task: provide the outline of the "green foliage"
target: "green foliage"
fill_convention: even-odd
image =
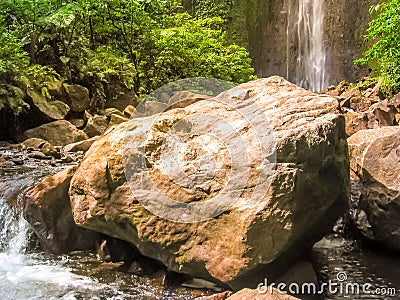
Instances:
[[[10,75],[18,73],[22,70],[28,66],[27,53],[22,50],[22,44],[14,34],[7,31],[5,27],[0,25],[0,74],[9,73]]]
[[[6,108],[11,109],[15,114],[19,114],[24,108],[28,107],[28,104],[25,103],[23,99],[24,98],[24,94],[22,90],[17,87],[7,84],[0,84],[0,110]]]
[[[246,50],[236,45],[228,45],[226,42],[226,33],[219,29],[220,25],[223,21],[221,18],[216,18],[195,20],[186,14],[177,14],[175,18],[173,26],[159,31],[156,42],[156,46],[159,52],[155,62],[157,72],[153,80],[159,80],[155,84],[156,86],[169,81],[181,78],[196,77],[211,77],[223,79],[229,81],[240,83],[248,81],[254,78],[253,74],[254,70],[250,67],[250,59]]]
[[[356,64],[364,65],[368,64],[372,71],[376,81],[381,77],[383,81],[381,90],[388,96],[400,91],[400,0],[393,0],[371,7],[370,12],[377,15],[370,23],[365,36],[366,41],[373,44],[363,55],[363,58],[356,61]]]
[[[133,89],[138,96],[147,94],[164,84],[178,79],[190,77],[212,77],[240,83],[254,78],[248,53],[245,49],[228,41],[224,28],[225,21],[220,16],[225,18],[226,6],[231,4],[231,0],[211,1],[202,1],[202,6],[209,8],[208,14],[198,12],[195,17],[182,12],[181,2],[176,0],[77,0],[71,1],[49,0],[0,0],[0,41],[3,46],[0,50],[0,74],[9,81],[22,81],[25,86],[33,85],[45,91],[46,83],[51,81],[52,76],[61,77],[63,81],[82,84],[89,88],[93,103],[104,105],[106,100]]]

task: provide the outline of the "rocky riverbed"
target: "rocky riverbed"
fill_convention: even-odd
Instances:
[[[168,278],[181,284],[218,290],[229,289],[254,288],[265,279],[289,281],[308,281],[323,282],[345,267],[335,257],[340,249],[351,249],[340,253],[338,257],[351,256],[354,251],[357,257],[366,251],[351,242],[331,239],[320,242],[314,250],[314,258],[310,258],[312,246],[332,230],[337,219],[342,216],[339,233],[357,235],[389,251],[397,251],[399,247],[398,227],[400,183],[399,178],[399,98],[380,99],[379,85],[356,90],[346,83],[330,88],[322,94],[311,93],[292,84],[278,76],[246,83],[214,98],[186,93],[167,104],[147,103],[156,112],[165,111],[154,120],[151,113],[138,112],[132,122],[126,118],[135,113],[131,106],[122,112],[112,108],[98,115],[105,125],[89,135],[90,124],[88,120],[83,131],[66,120],[54,121],[26,131],[27,140],[17,145],[4,145],[0,160],[3,175],[13,169],[62,167],[62,171],[43,180],[28,190],[20,200],[10,198],[6,201],[14,207],[21,207],[41,248],[50,253],[60,255],[82,250],[96,252],[99,260],[122,262],[118,268],[114,265],[100,274],[124,273],[157,278]],[[142,203],[151,204],[156,198],[150,185],[140,185],[147,180],[146,173],[163,194],[183,204],[205,201],[224,191],[221,201],[236,200],[215,218],[191,224],[179,210],[165,219],[148,211]],[[194,134],[187,138],[185,130],[194,130],[195,126],[181,128],[175,125],[199,113],[213,116],[215,122],[201,130],[210,130],[224,127],[218,120],[231,124],[236,131],[219,132],[228,147]],[[176,157],[185,171],[173,174],[164,173],[163,156],[165,134],[170,130],[181,136],[185,150]],[[275,156],[267,156],[273,167],[259,167],[265,156],[257,138],[260,128],[273,131]],[[196,151],[201,147],[208,148],[220,172],[210,177],[201,167],[204,154]],[[247,164],[228,159],[230,145],[238,145],[237,132],[248,154]],[[369,282],[377,286],[396,286],[398,279],[387,274]],[[268,127],[262,118],[242,120],[236,110],[256,117],[258,109],[268,121]],[[127,157],[131,172],[124,170]],[[256,191],[259,186],[268,186],[264,192]],[[141,155],[147,155],[144,166],[140,159]],[[132,186],[136,187],[140,194],[132,194]],[[183,218],[181,224],[170,218]],[[363,265],[363,258],[352,262]],[[252,202],[254,192],[258,197],[256,202]],[[130,147],[126,148],[127,131]],[[228,109],[222,103],[237,107]],[[96,268],[94,259],[89,269]],[[76,261],[73,254],[67,261]],[[339,300],[328,293],[326,297]],[[197,183],[187,182],[186,177]]]

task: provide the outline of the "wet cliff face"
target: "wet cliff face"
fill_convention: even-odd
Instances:
[[[288,4],[290,0],[272,0],[268,1],[262,0],[249,0],[242,4],[243,10],[246,17],[247,39],[256,73],[260,78],[276,74],[286,77],[291,81],[295,81],[298,47],[295,36],[296,32],[287,31],[288,19],[292,22],[296,22],[296,17],[292,12],[289,16]],[[367,74],[367,69],[355,67],[353,61],[361,56],[362,51],[365,47],[362,37],[367,27],[371,17],[368,11],[370,6],[383,1],[373,0],[325,0],[324,33],[324,44],[326,48],[326,65],[329,84],[336,84],[342,80],[354,81]],[[250,12],[250,7],[257,10]],[[289,61],[287,66],[287,56]],[[289,47],[286,46],[289,41]]]
[[[375,5],[384,1],[380,0],[325,0],[326,9],[325,18],[325,44],[328,50],[327,55],[328,61],[327,66],[331,75],[331,83],[335,84],[342,80],[354,81],[367,74],[366,68],[359,68],[354,66],[353,61],[361,57],[361,53],[367,48],[363,38],[368,24],[372,18],[369,12],[370,5]]]
[[[234,41],[245,44],[250,51],[256,72],[259,77],[267,77],[271,75],[278,75],[288,78],[291,82],[296,82],[296,69],[298,62],[298,52],[299,48],[296,30],[292,29],[297,21],[296,9],[300,0],[214,0],[218,4],[226,6],[228,12],[228,33]],[[327,83],[336,84],[342,80],[355,81],[361,77],[367,75],[367,69],[355,67],[353,61],[360,57],[364,48],[363,35],[371,18],[369,11],[370,6],[383,1],[381,0],[319,0],[325,2],[324,17],[324,45],[326,49],[326,57]],[[203,0],[184,0],[186,9],[191,10],[196,6],[200,7]],[[291,26],[292,30],[288,30],[288,19]],[[288,9],[289,5],[293,9]]]

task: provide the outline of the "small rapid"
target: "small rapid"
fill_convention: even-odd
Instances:
[[[99,261],[93,253],[77,252],[58,256],[45,253],[35,247],[35,239],[29,225],[22,216],[23,196],[25,191],[46,176],[62,171],[63,166],[56,167],[39,165],[30,165],[26,162],[25,166],[0,167],[0,300],[7,300],[72,299],[131,299],[136,300],[155,299],[173,299],[182,300],[193,299],[195,294],[202,296],[202,292],[185,289],[175,286],[166,288],[158,283],[157,279],[145,278],[119,271],[120,264]],[[5,157],[12,157],[15,153],[0,149],[0,156]]]
[[[28,243],[31,236],[29,225],[22,216],[21,205],[22,197],[23,193],[26,189],[45,176],[49,175],[50,171],[43,169],[28,169],[14,169],[2,170],[2,175],[0,183],[0,299],[38,299],[49,298],[49,295],[53,295],[52,299],[70,299],[68,298],[62,298],[78,286],[82,287],[92,284],[91,280],[87,278],[73,274],[70,270],[60,267],[36,253],[27,253]]]

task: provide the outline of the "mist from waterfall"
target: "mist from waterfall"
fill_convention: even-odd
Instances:
[[[326,70],[326,53],[324,45],[324,0],[286,0],[287,24],[287,47],[286,51],[287,73],[287,78],[293,81],[298,85],[313,91],[320,91],[328,86],[328,80]],[[290,74],[290,70],[294,68],[290,65],[295,62],[295,74]],[[295,55],[294,60],[292,55]]]

